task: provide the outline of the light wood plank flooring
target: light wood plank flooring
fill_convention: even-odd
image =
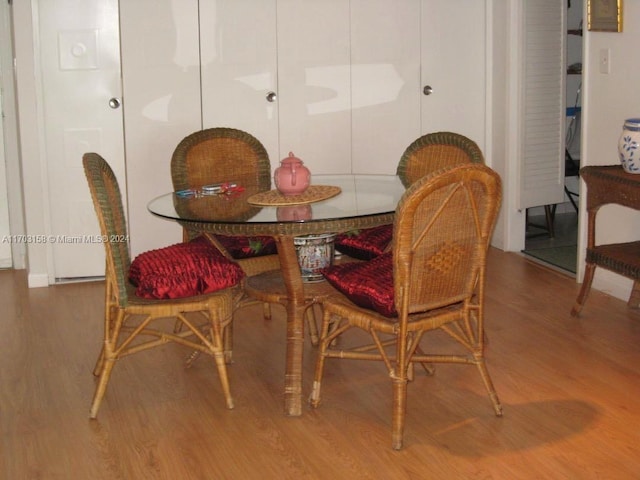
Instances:
[[[518,254],[491,250],[489,267],[487,309],[488,365],[504,407],[504,417],[496,418],[474,367],[440,365],[432,378],[419,373],[410,385],[404,450],[397,452],[390,448],[391,384],[381,365],[371,362],[329,361],[323,388],[323,403],[317,411],[306,408],[301,418],[283,416],[284,325],[282,308],[274,307],[274,320],[263,321],[260,305],[237,312],[234,358],[229,374],[237,408],[226,411],[212,360],[201,356],[189,370],[183,366],[187,351],[174,344],[122,360],[116,367],[96,422],[87,418],[95,381],[91,373],[100,345],[103,283],[99,282],[60,285],[47,288],[27,289],[25,272],[0,271],[0,430],[0,478],[8,480],[37,479],[172,479],[616,479],[640,479],[640,314],[621,301],[593,290],[580,319],[569,315],[578,287],[574,279],[530,261]],[[309,394],[315,351],[306,344],[304,395]],[[435,335],[428,346],[436,350],[444,339]]]

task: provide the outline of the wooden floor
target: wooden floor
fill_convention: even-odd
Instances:
[[[91,372],[100,345],[103,283],[97,282],[28,289],[24,272],[0,271],[0,360],[0,479],[53,479],[244,479],[640,479],[640,313],[628,309],[624,302],[593,291],[580,319],[568,315],[578,289],[574,279],[529,261],[517,254],[491,251],[487,303],[488,366],[504,407],[504,417],[496,418],[474,367],[439,365],[434,377],[420,375],[410,384],[405,448],[398,453],[390,448],[391,384],[381,365],[371,362],[330,361],[323,386],[323,403],[317,411],[305,407],[303,417],[290,418],[283,415],[284,325],[282,309],[274,308],[275,319],[263,321],[260,307],[238,311],[231,382],[236,408],[226,411],[212,360],[202,357],[188,370],[183,366],[187,351],[174,344],[125,359],[116,366],[97,420],[87,418],[95,381]],[[309,394],[315,350],[306,345],[304,395]],[[444,340],[437,336],[431,340],[434,348]]]

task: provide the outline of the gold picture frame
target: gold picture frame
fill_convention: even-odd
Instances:
[[[622,32],[622,0],[588,0],[587,6],[588,31],[613,32]]]

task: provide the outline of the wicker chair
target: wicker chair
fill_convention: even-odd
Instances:
[[[424,135],[415,140],[404,152],[397,167],[397,173],[406,187],[412,184],[421,178],[443,168],[466,163],[477,163],[484,164],[484,157],[480,148],[474,141],[461,134],[450,132],[436,132]]]
[[[271,189],[271,167],[267,152],[261,143],[249,133],[237,129],[220,127],[206,129],[190,134],[179,143],[173,153],[171,163],[171,174],[174,191],[200,187],[204,185],[234,181],[241,185],[251,185],[265,191]],[[273,253],[265,255],[259,253],[254,256],[239,258],[230,252],[232,256],[249,276],[280,268],[277,254]],[[251,239],[209,235],[209,237],[218,248],[224,250],[223,243],[227,245],[231,242],[260,244],[265,238],[258,238],[256,242]],[[201,232],[184,230],[184,239],[192,238]],[[270,307],[265,303],[264,310],[265,318],[271,318]]]
[[[407,190],[397,209],[391,251],[368,262],[332,267],[326,277],[340,292],[321,301],[324,313],[314,382],[310,402],[313,407],[319,406],[322,377],[326,359],[333,358],[383,361],[393,384],[392,445],[395,450],[402,447],[406,405],[407,383],[413,376],[413,365],[418,362],[431,374],[431,364],[440,362],[468,364],[477,366],[497,416],[502,415],[502,408],[485,365],[484,352],[484,298],[486,255],[501,200],[501,180],[495,172],[482,164],[466,164],[441,170],[416,182]],[[425,354],[419,345],[424,333],[437,329],[442,330],[463,347],[453,350],[451,354]],[[349,347],[342,335],[352,328],[362,329],[371,335],[373,343],[367,346]]]
[[[102,349],[94,369],[94,374],[99,377],[89,416],[95,418],[102,401],[114,366],[117,360],[128,355],[173,342],[187,346],[196,351],[206,353],[214,357],[227,407],[233,409],[233,400],[231,395],[225,360],[224,337],[227,328],[231,323],[234,311],[242,292],[241,286],[226,288],[211,294],[164,300],[136,296],[135,287],[127,280],[131,264],[126,225],[120,191],[116,177],[107,162],[97,153],[86,153],[83,157],[83,165],[103,237],[109,240],[104,243],[106,252],[104,338]],[[168,328],[164,330],[157,320],[173,317],[182,328]]]
[[[237,129],[220,127],[207,129],[190,134],[179,143],[173,153],[171,163],[171,174],[174,190],[182,190],[210,184],[234,181],[255,186],[262,190],[269,190],[271,186],[271,167],[267,152],[259,141],[248,133]],[[278,257],[274,254],[238,259],[238,262],[249,276],[258,273],[279,268]],[[190,238],[201,233],[185,230],[185,237]]]
[[[450,132],[435,132],[421,136],[409,145],[402,155],[397,167],[397,174],[406,188],[424,176],[446,167],[467,163],[477,163],[484,164],[484,157],[480,148],[474,141],[461,134]],[[363,260],[368,260],[375,257],[389,247],[390,243],[392,225],[356,232],[349,232],[338,235],[335,242],[336,250],[349,256]]]

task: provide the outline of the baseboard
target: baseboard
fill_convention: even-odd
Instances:
[[[596,290],[600,291],[613,297],[627,302],[633,286],[633,281],[624,276],[618,275],[600,268],[596,268],[592,288]]]
[[[49,278],[47,274],[28,274],[28,287],[30,288],[49,287]]]

